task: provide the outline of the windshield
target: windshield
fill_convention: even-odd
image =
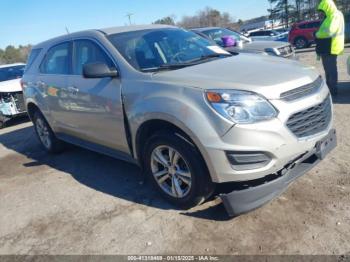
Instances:
[[[249,38],[248,38],[237,32],[223,28],[216,28],[218,29],[213,29],[205,31],[202,32],[219,45],[222,46],[224,46],[223,42],[222,37],[229,36],[230,36],[236,40],[237,41],[239,41],[250,42]]]
[[[229,53],[217,46],[215,46],[207,40],[194,33],[182,29],[174,28],[168,28],[164,29],[158,29],[135,31],[110,35],[109,39],[125,59],[136,69],[142,71],[156,71],[162,69],[175,69],[209,61],[209,58],[213,59],[227,56]]]
[[[14,66],[2,68],[0,68],[0,82],[16,79],[21,78],[23,75],[25,66],[23,65],[17,65],[19,66]]]

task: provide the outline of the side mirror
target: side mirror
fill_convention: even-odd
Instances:
[[[114,78],[119,76],[117,75],[119,75],[117,70],[112,70],[104,63],[88,63],[90,64],[85,64],[83,67],[83,74],[84,78],[102,78],[109,77]]]

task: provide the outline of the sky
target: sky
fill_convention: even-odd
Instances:
[[[149,24],[160,18],[170,15],[175,15],[176,20],[180,20],[183,15],[194,15],[199,10],[203,9],[208,6],[218,10],[228,12],[236,19],[245,19],[252,18],[267,14],[268,4],[268,0],[0,0],[0,48],[4,48],[8,45],[17,45],[35,44],[40,42],[66,33],[66,26],[70,32],[73,32],[88,29],[95,29],[108,27],[125,25],[129,23],[126,14],[131,13],[133,14],[131,18],[133,24]]]

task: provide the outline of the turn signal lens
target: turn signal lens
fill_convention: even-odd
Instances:
[[[274,118],[278,115],[278,111],[263,97],[255,93],[247,91],[235,90],[207,90],[206,95],[207,100],[212,107],[222,116],[234,123],[241,124],[248,124],[255,123],[259,121],[265,121]]]
[[[220,94],[213,92],[207,92],[206,95],[209,102],[215,103],[219,103],[222,99]]]

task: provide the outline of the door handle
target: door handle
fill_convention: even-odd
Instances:
[[[68,92],[70,92],[74,94],[77,94],[79,91],[79,89],[73,86],[68,86],[70,87],[67,87]]]

